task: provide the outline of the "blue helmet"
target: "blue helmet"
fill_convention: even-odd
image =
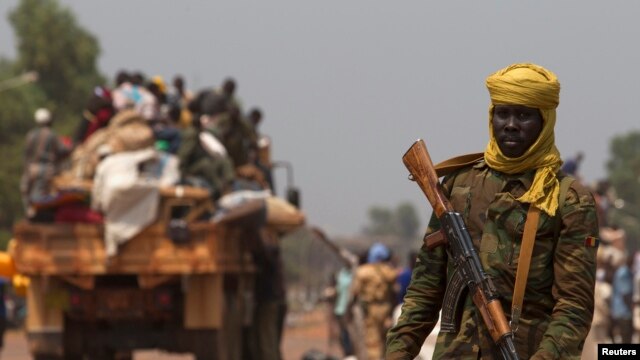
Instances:
[[[390,250],[384,245],[380,243],[374,243],[369,250],[367,260],[368,263],[375,263],[384,261],[388,260],[390,254]]]

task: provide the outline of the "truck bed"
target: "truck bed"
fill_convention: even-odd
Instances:
[[[167,236],[166,223],[154,223],[119,248],[118,254],[109,260],[106,255],[102,236],[103,226],[94,224],[77,223],[73,224],[43,224],[20,222],[14,228],[15,247],[12,251],[17,270],[24,275],[91,275],[114,274],[187,274],[246,271],[252,266],[248,252],[243,249],[243,240],[227,227],[207,222],[193,223],[188,226],[190,240],[184,243],[176,243]]]

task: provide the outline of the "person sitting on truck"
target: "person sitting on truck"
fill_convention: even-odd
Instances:
[[[21,179],[20,188],[27,216],[32,220],[36,220],[36,211],[33,204],[44,201],[52,194],[52,183],[53,177],[59,173],[59,166],[61,161],[68,156],[71,150],[70,146],[65,145],[58,137],[51,127],[52,123],[52,117],[50,111],[44,108],[40,108],[35,112],[34,117],[37,127],[29,132],[26,137],[24,158],[24,171]]]
[[[74,143],[76,146],[82,143],[98,130],[107,126],[110,120],[113,116],[115,112],[112,102],[112,94],[107,87],[101,86],[96,86],[93,91],[82,114],[82,119],[76,130],[74,139]]]
[[[200,114],[196,112],[191,126],[182,131],[180,144],[177,154],[180,161],[180,169],[183,181],[188,184],[197,186],[201,186],[209,189],[214,200],[216,200],[225,193],[229,191],[231,184],[235,178],[235,172],[231,161],[224,150],[217,154],[209,153],[203,145],[202,136],[212,135],[207,128],[209,123],[217,114]],[[193,107],[194,110],[198,110],[198,107]]]

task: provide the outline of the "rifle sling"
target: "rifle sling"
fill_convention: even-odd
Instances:
[[[524,296],[529,272],[532,253],[535,240],[540,213],[540,209],[534,206],[530,206],[527,214],[527,218],[524,227],[524,231],[520,251],[512,301],[512,305],[510,325],[513,333],[517,331],[523,304]],[[557,211],[557,217],[558,217],[556,229],[554,236],[556,241],[558,240],[560,224],[562,220],[560,214],[561,209],[563,208],[568,190],[574,178],[567,176],[560,180],[559,205]]]
[[[510,322],[512,331],[514,334],[517,330],[523,302],[530,265],[531,257],[539,220],[540,209],[534,206],[530,206],[527,214],[527,218],[524,227],[524,231],[520,251],[512,301],[511,318]]]
[[[484,158],[484,153],[472,153],[455,157],[444,161],[439,163],[434,166],[438,177],[440,177],[448,175],[459,169],[477,162]]]
[[[457,170],[480,161],[484,158],[484,152],[480,153],[473,153],[457,156],[441,162],[434,166],[437,176],[440,177],[446,176]],[[429,234],[425,234],[423,241],[428,248],[436,247],[442,244],[446,241],[442,231],[439,230]]]

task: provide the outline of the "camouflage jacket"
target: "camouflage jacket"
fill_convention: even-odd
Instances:
[[[353,295],[357,297],[360,302],[368,303],[383,302],[391,303],[394,298],[394,286],[397,275],[396,270],[388,264],[384,263],[369,263],[358,266],[353,280],[352,289]]]
[[[598,226],[594,199],[590,192],[575,180],[567,193],[564,205],[555,218],[541,212],[520,322],[514,340],[520,359],[579,359],[584,341],[590,328],[594,308],[595,260],[597,247],[592,245],[591,237],[598,237]],[[464,219],[485,271],[492,279],[500,295],[504,313],[510,318],[511,304],[521,242],[528,206],[515,200],[531,187],[534,172],[517,175],[509,175],[492,170],[483,161],[460,170],[443,180],[444,188],[454,208]],[[447,282],[452,270],[443,246],[429,251],[423,246],[419,255],[398,323],[387,335],[387,359],[413,359],[418,353],[422,344],[437,322]],[[461,297],[460,324],[458,333],[439,333],[434,356],[438,359],[500,359],[487,329],[468,293]],[[438,220],[432,216],[428,232],[439,229]],[[559,236],[554,236],[559,225]]]

